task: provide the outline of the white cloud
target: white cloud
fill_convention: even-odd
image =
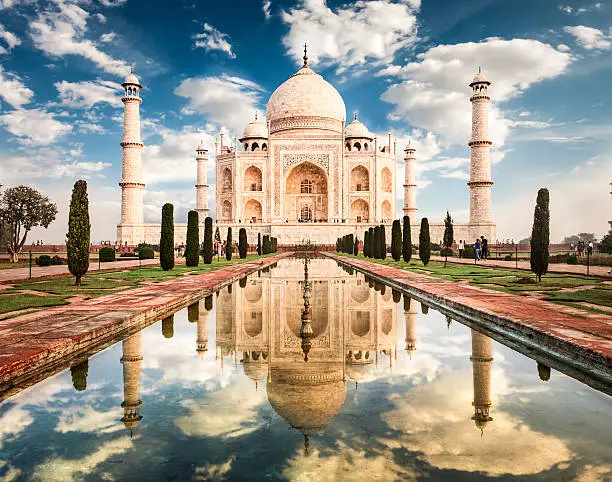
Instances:
[[[68,107],[89,109],[95,105],[105,103],[115,107],[121,107],[122,105],[120,98],[122,91],[121,85],[114,82],[99,80],[93,81],[71,82],[65,81],[57,82],[54,84],[58,91],[61,104]]]
[[[183,109],[185,113],[195,112],[205,115],[207,121],[220,125],[226,126],[241,133],[243,128],[247,125],[259,105],[261,88],[253,82],[237,77],[229,76],[224,74],[220,77],[195,77],[184,80],[175,90],[174,94],[188,99],[187,110]]]
[[[582,47],[588,50],[597,49],[608,50],[612,48],[612,34],[607,34],[598,29],[591,27],[579,25],[580,26],[565,26],[563,30],[573,36]]]
[[[571,50],[570,47],[564,44],[560,44],[556,47],[558,51],[563,52],[568,52]]]
[[[0,116],[0,125],[3,125],[6,131],[20,138],[20,143],[28,145],[47,145],[53,143],[65,135],[72,131],[72,125],[60,121],[55,118],[54,114],[40,109],[28,109],[18,108]]]
[[[229,36],[226,34],[221,32],[213,26],[207,23],[203,23],[203,32],[193,35],[194,43],[194,48],[202,48],[207,52],[214,50],[218,50],[226,53],[228,57],[233,59],[237,57],[232,50],[232,46],[229,41]]]
[[[391,85],[380,98],[395,105],[393,113],[415,127],[419,127],[438,134],[442,145],[464,144],[469,138],[471,127],[471,109],[469,103],[470,90],[468,86],[480,64],[484,67],[485,74],[493,83],[489,92],[493,100],[502,102],[518,96],[533,84],[562,74],[572,60],[571,56],[537,40],[522,39],[504,40],[490,37],[483,42],[436,46],[418,55],[418,61],[401,66],[394,65],[381,71],[378,75],[387,75],[405,79],[402,83]],[[489,132],[495,145],[503,145],[510,126],[499,107],[493,102],[489,111]]]
[[[0,65],[0,97],[9,104],[14,107],[19,107],[30,102],[30,101],[34,95],[33,91],[25,86],[17,75],[10,73],[4,71],[2,65]]]
[[[105,24],[107,21],[106,17],[102,14],[101,13],[97,13],[93,15],[100,23]]]
[[[118,60],[101,51],[93,41],[86,39],[88,13],[76,4],[59,2],[57,6],[58,10],[40,12],[37,18],[30,23],[30,34],[36,47],[51,57],[61,57],[69,55],[79,55],[89,60],[106,72],[118,75],[125,75],[128,71],[128,65],[122,60]]]
[[[127,0],[98,0],[101,5],[105,7],[117,7],[127,3]]]
[[[266,20],[269,20],[271,16],[271,0],[264,0],[262,7],[263,12]]]
[[[362,0],[346,4],[336,8],[329,8],[325,0],[302,0],[297,6],[281,13],[282,21],[289,25],[289,31],[282,40],[288,54],[300,62],[303,54],[302,47],[305,42],[309,45],[308,54],[313,63],[320,62],[324,65],[338,65],[337,71],[341,72],[348,68],[358,66],[366,67],[379,65],[391,61],[398,50],[411,45],[417,40],[416,5],[420,2],[394,3],[388,0]]]
[[[4,40],[6,47],[0,45],[0,54],[5,54],[9,52],[16,46],[20,45],[21,41],[16,35],[11,32],[7,31],[4,26],[0,23],[0,40]]]
[[[118,35],[114,32],[110,32],[100,36],[100,41],[105,43],[109,43],[113,41],[117,36]]]

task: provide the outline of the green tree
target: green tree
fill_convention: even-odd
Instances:
[[[174,315],[170,315],[162,320],[162,333],[165,338],[170,339],[173,337],[174,333]]]
[[[215,232],[214,243],[215,243],[214,247],[217,251],[218,256],[219,256],[221,248],[221,242],[222,244],[221,237],[219,228],[217,225]]]
[[[270,254],[271,252],[270,239],[269,235],[264,235],[263,238],[262,247],[262,251],[264,255],[266,254]]]
[[[359,250],[359,241],[357,237],[355,236],[353,251],[353,255],[358,256]]]
[[[258,233],[257,248],[257,253],[260,257],[262,254],[262,250],[261,237],[261,233]]]
[[[587,244],[591,242],[595,243],[597,241],[596,237],[594,233],[586,233],[582,232],[584,233],[579,233],[575,235],[567,236],[563,239],[562,244],[578,244],[579,240]]]
[[[199,318],[199,302],[195,302],[188,306],[187,310],[187,314],[188,322],[193,323],[198,322]]]
[[[32,188],[23,185],[12,188],[5,189],[0,201],[0,218],[4,227],[5,235],[9,237],[7,245],[11,262],[16,263],[19,258],[18,254],[24,245],[28,234],[32,229],[39,226],[47,228],[57,215],[57,208],[55,204],[50,202],[49,198]]]
[[[453,221],[448,210],[447,211],[446,216],[444,222],[445,228],[443,236],[443,245],[445,248],[445,268],[447,264],[448,252],[451,248],[453,244],[454,238],[453,225]]]
[[[425,267],[428,263],[431,256],[431,246],[429,229],[428,218],[422,218],[420,231],[419,238],[419,256]]]
[[[548,269],[549,253],[549,225],[550,221],[549,202],[549,193],[546,188],[542,188],[538,191],[534,216],[534,220],[532,229],[530,262],[532,272],[535,273],[540,282],[542,275],[546,273]]]
[[[600,252],[608,254],[612,254],[612,230],[610,230],[601,240],[599,243],[598,248]]]
[[[163,270],[166,271],[173,269],[174,265],[174,228],[173,205],[169,203],[165,203],[162,208],[161,236],[160,241],[160,264]]]
[[[374,229],[375,228],[372,227],[368,228],[369,243],[368,256],[370,258],[375,258],[375,240]]]
[[[411,235],[410,220],[409,216],[404,216],[403,219],[402,247],[402,254],[404,262],[409,263],[411,259],[412,255],[412,246]]]
[[[230,261],[232,258],[233,243],[232,236],[232,228],[228,227],[227,237],[225,245],[225,252],[226,260]]]
[[[386,234],[385,230],[385,226],[381,224],[380,227],[380,253],[380,259],[384,260],[387,256]]]
[[[372,257],[375,259],[380,259],[381,257],[381,251],[380,230],[380,225],[374,227],[373,234],[374,241],[373,246],[373,250]]]
[[[248,243],[246,229],[244,228],[240,228],[239,233],[239,241],[238,245],[239,255],[241,259],[242,259],[246,258],[248,250]]]
[[[213,223],[211,217],[206,217],[204,224],[204,235],[203,260],[205,264],[211,264],[213,257]]]
[[[392,257],[396,262],[399,261],[402,255],[402,234],[401,225],[399,220],[394,220],[392,224],[391,250]]]
[[[188,218],[185,251],[185,263],[187,267],[197,267],[199,263],[199,219],[198,212],[194,210],[188,211]]]
[[[73,188],[69,211],[68,230],[66,244],[69,272],[75,277],[75,286],[81,285],[81,278],[87,273],[89,266],[90,238],[90,223],[87,184],[85,180],[80,180],[75,183]]]

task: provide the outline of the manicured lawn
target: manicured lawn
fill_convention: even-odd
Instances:
[[[8,295],[0,294],[0,314],[21,310],[36,308],[43,308],[67,304],[66,297],[62,296],[39,296],[30,294]]]

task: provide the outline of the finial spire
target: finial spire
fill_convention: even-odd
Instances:
[[[481,73],[481,66],[479,66],[478,71],[478,73]]]
[[[357,121],[358,119],[358,112],[356,111],[354,111],[354,120]]]
[[[307,45],[305,42],[304,47],[304,54],[303,58],[304,62],[303,67],[308,67],[308,62],[307,64],[308,59],[307,52]]]
[[[255,111],[255,121],[259,120],[258,119],[258,113],[259,112]]]
[[[130,73],[133,74],[134,72],[134,67],[132,64],[130,67]]]

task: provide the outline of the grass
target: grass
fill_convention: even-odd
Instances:
[[[554,273],[543,275],[541,282],[537,282],[535,275],[524,270],[456,264],[449,263],[445,269],[443,262],[432,261],[425,267],[418,258],[413,258],[408,264],[401,260],[396,262],[391,258],[380,260],[366,258],[361,254],[356,258],[368,261],[432,276],[451,281],[460,281],[467,282],[472,285],[518,295],[528,295],[538,291],[544,293],[546,300],[561,304],[570,304],[578,308],[587,309],[575,303],[586,302],[602,306],[612,306],[612,286],[603,284],[604,278],[579,275]],[[561,291],[564,289],[585,287],[577,291]],[[341,256],[355,258],[355,256],[337,253]],[[590,311],[603,312],[592,308]]]
[[[245,259],[241,259],[236,256],[230,261],[223,258],[217,261],[216,257],[210,265],[206,265],[201,262],[198,267],[187,267],[183,264],[177,264],[172,271],[164,271],[158,266],[147,266],[95,272],[86,275],[82,280],[81,287],[74,286],[74,278],[70,276],[39,278],[14,282],[12,287],[0,291],[0,314],[19,310],[38,309],[67,304],[67,299],[73,296],[84,296],[91,298],[118,293],[125,290],[138,287],[145,281],[152,281],[157,282],[171,280],[183,276],[197,275],[234,265],[255,261],[271,255],[262,256],[250,255]],[[18,293],[17,290],[30,290],[39,292],[49,296],[39,296],[32,294]]]

